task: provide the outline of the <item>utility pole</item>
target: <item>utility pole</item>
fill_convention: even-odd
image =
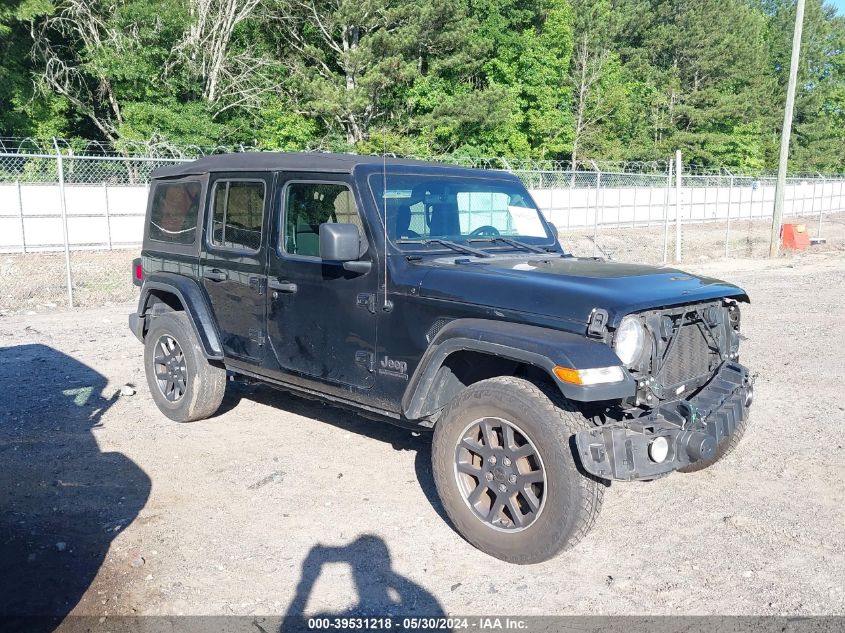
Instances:
[[[681,202],[682,180],[682,154],[681,150],[676,150],[675,163],[675,176],[676,188],[675,211],[675,262],[680,264],[682,257]]]
[[[53,146],[56,154],[61,215],[65,258],[68,307],[73,309],[73,292],[71,266],[69,251],[69,238],[64,175],[64,167],[62,154],[58,146],[57,140],[54,136],[53,141]]]
[[[791,60],[781,140],[778,173],[776,185],[774,209],[771,231],[769,257],[777,257],[780,243],[780,232],[784,206],[784,197],[793,113],[802,35],[805,0],[798,0],[797,5],[792,47]]]

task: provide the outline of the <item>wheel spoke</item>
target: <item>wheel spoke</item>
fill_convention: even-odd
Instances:
[[[513,428],[507,424],[502,424],[503,432],[505,449],[506,448],[511,451],[519,448],[516,443],[515,433]]]
[[[475,477],[480,481],[482,472],[481,468],[469,463],[463,462],[458,462],[456,466],[458,472],[469,475]]]
[[[460,446],[465,449],[474,454],[478,455],[482,457],[486,457],[488,453],[488,449],[477,442],[477,441],[466,438],[463,438],[460,443]]]
[[[480,422],[480,426],[483,438],[484,445],[489,449],[493,449],[494,445],[492,441],[493,432],[492,425],[488,419],[485,419]]]
[[[536,513],[540,507],[540,500],[534,493],[529,486],[527,486],[519,493],[529,506],[532,513]]]
[[[478,486],[472,491],[468,498],[468,501],[471,506],[475,506],[475,505],[480,499],[482,495],[488,488],[487,482],[480,481]]]
[[[523,445],[516,448],[511,451],[515,459],[519,459],[533,455],[535,451],[533,447],[527,443]]]
[[[543,471],[539,470],[532,471],[521,475],[519,477],[522,482],[526,484],[537,483],[544,483],[544,476]]]
[[[503,495],[499,494],[496,497],[496,499],[487,515],[487,520],[492,523],[495,523],[502,513],[505,503]]]
[[[515,503],[514,497],[509,497],[507,500],[507,506],[511,515],[513,521],[516,527],[522,527],[524,522],[524,518],[519,509],[518,504]]]

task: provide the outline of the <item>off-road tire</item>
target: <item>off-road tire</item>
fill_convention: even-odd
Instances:
[[[707,468],[713,465],[728,455],[734,450],[741,440],[746,430],[748,422],[748,411],[746,410],[744,419],[738,424],[734,433],[718,447],[713,458],[706,460],[700,460],[692,463],[688,466],[678,469],[678,472],[687,474],[697,472]]]
[[[498,377],[476,383],[467,388],[448,405],[435,426],[432,451],[433,476],[442,504],[458,533],[477,548],[494,557],[516,564],[532,564],[547,560],[578,543],[591,529],[599,512],[607,483],[579,470],[573,434],[589,427],[589,423],[572,403],[563,398],[555,386],[535,383],[517,377]],[[515,422],[536,448],[545,467],[546,476],[544,505],[534,521],[521,531],[511,532],[498,530],[477,516],[464,499],[455,471],[456,448],[462,433],[469,423],[485,417],[495,417]]]
[[[215,413],[222,402],[226,385],[226,369],[211,363],[205,358],[186,312],[167,312],[154,318],[145,337],[144,365],[148,385],[153,399],[161,412],[170,419],[179,422],[190,422],[207,418]],[[186,391],[175,403],[168,400],[159,387],[155,374],[154,365],[155,347],[162,336],[170,336],[177,342],[183,353],[187,372]]]

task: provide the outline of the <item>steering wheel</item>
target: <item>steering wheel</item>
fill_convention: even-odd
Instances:
[[[496,227],[489,225],[484,225],[473,230],[470,234],[471,237],[493,237],[500,236],[500,231]]]

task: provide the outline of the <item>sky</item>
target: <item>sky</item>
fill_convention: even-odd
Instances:
[[[845,15],[845,0],[827,0],[828,3],[833,5],[837,8],[840,15]]]

